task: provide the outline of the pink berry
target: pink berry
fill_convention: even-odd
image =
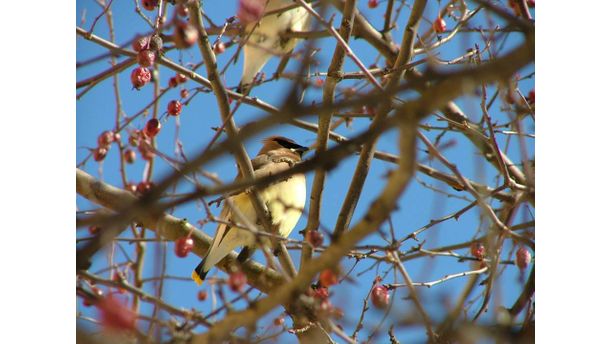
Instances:
[[[119,330],[125,330],[130,331],[135,329],[136,321],[136,314],[130,309],[109,295],[109,296],[102,298],[96,305],[100,313],[101,322],[104,327]]]
[[[239,271],[235,271],[230,274],[228,281],[228,285],[232,291],[237,292],[241,290],[246,283],[247,281],[246,275],[243,272]]]
[[[521,247],[517,250],[515,258],[515,264],[522,270],[526,268],[530,263],[532,258],[530,253],[525,247]]]
[[[239,0],[237,16],[242,24],[245,25],[253,22],[257,22],[263,16],[266,2],[259,0]]]
[[[189,237],[184,237],[177,239],[175,242],[175,246],[174,251],[177,257],[183,258],[187,256],[192,250],[194,245],[193,239]]]
[[[471,252],[472,256],[480,260],[484,258],[486,252],[485,248],[483,244],[479,242],[476,242],[471,245],[470,250],[470,254]]]
[[[314,248],[318,247],[322,245],[324,240],[323,236],[319,231],[315,230],[309,230],[306,235],[306,239]]]
[[[226,47],[224,43],[220,41],[218,43],[214,45],[214,53],[218,55],[219,54],[223,54],[221,53],[225,52]]]
[[[382,309],[388,307],[389,303],[389,296],[388,289],[384,286],[380,285],[376,285],[372,290],[371,295],[371,300],[375,307]]]

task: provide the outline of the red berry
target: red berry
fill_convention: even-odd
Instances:
[[[274,319],[274,325],[279,326],[283,326],[285,321],[284,315],[283,317],[282,315]]]
[[[379,285],[375,285],[371,293],[371,300],[375,307],[382,309],[388,307],[389,303],[389,295],[388,290],[385,286]]]
[[[182,49],[190,48],[194,44],[195,44],[198,38],[198,30],[194,26],[189,23],[178,21],[175,26],[175,30],[173,36],[174,42],[177,48]]]
[[[535,90],[531,90],[528,95],[527,99],[530,104],[535,104]]]
[[[533,8],[535,7],[535,0],[527,0],[527,3],[528,7]]]
[[[155,153],[153,149],[151,148],[150,143],[148,139],[144,139],[146,140],[141,140],[139,144],[138,149],[141,155],[144,160],[151,160],[155,157]]]
[[[97,306],[100,313],[101,322],[104,327],[117,330],[127,330],[129,331],[134,330],[136,322],[136,314],[124,305],[109,295],[98,302]]]
[[[118,143],[121,141],[121,134],[119,132],[115,132],[117,133],[114,133],[114,141]]]
[[[315,230],[309,230],[306,235],[306,239],[314,248],[318,247],[322,245],[324,240],[323,236],[319,231]]]
[[[218,43],[214,45],[214,53],[217,54],[223,54],[221,53],[225,52],[226,47],[224,43],[220,41]]]
[[[182,104],[177,100],[173,100],[168,103],[167,108],[168,113],[173,116],[179,116],[182,110]]]
[[[142,67],[137,67],[132,71],[131,76],[131,81],[134,88],[139,89],[148,83],[151,79],[151,73],[148,68]]]
[[[197,295],[197,299],[200,301],[205,301],[207,298],[207,292],[204,290],[200,290]]]
[[[93,154],[94,160],[98,162],[104,160],[108,152],[108,149],[104,147],[99,147],[95,149],[94,148]]]
[[[173,77],[169,79],[169,83],[168,86],[169,88],[173,88],[177,87],[178,83],[177,78],[175,77]]]
[[[445,31],[446,29],[446,24],[444,20],[440,17],[438,17],[434,22],[433,27],[435,32],[437,33],[441,33]]]
[[[324,300],[329,298],[329,292],[328,288],[324,287],[319,287],[315,289],[314,290],[314,297],[320,299],[320,300]]]
[[[125,190],[129,191],[133,193],[136,193],[137,191],[137,186],[133,183],[129,183],[125,185]]]
[[[369,0],[368,3],[368,7],[371,8],[376,8],[378,6],[379,2],[378,0]]]
[[[93,225],[89,227],[88,230],[91,235],[93,235],[97,234],[100,230],[101,228],[98,226]]]
[[[184,17],[186,17],[188,14],[188,10],[187,6],[186,6],[182,4],[178,4],[176,7],[176,12],[179,16]]]
[[[134,162],[136,158],[136,153],[132,150],[130,149],[126,149],[124,152],[123,156],[125,161],[130,164]]]
[[[241,23],[245,25],[253,22],[257,22],[263,16],[266,2],[259,0],[239,0],[238,10],[237,15]]]
[[[157,7],[159,3],[159,0],[143,0],[141,1],[143,8],[144,8],[149,11],[151,11],[155,9],[155,7]]]
[[[532,258],[530,253],[525,247],[521,247],[517,250],[515,258],[515,264],[522,270],[526,268],[530,263]]]
[[[156,118],[152,118],[147,122],[144,130],[143,131],[146,136],[150,138],[154,137],[155,136],[159,133],[161,129],[161,125],[160,121]]]
[[[98,298],[102,297],[104,294],[102,290],[97,287],[93,286],[91,288],[91,292],[98,297],[91,298],[91,299],[87,297],[83,299],[83,305],[86,307],[88,307],[92,305],[96,302]]]
[[[176,79],[179,84],[187,82],[187,76],[181,73],[177,73],[175,77],[176,77]]]
[[[108,147],[114,140],[115,142],[115,136],[113,132],[109,130],[105,131],[99,135],[97,140],[99,148],[100,147]]]
[[[92,287],[91,288],[92,293],[99,297],[102,297],[104,294],[102,290],[97,287],[94,286]]]
[[[516,16],[520,16],[521,14],[520,7],[516,0],[508,0],[508,5],[513,11]]]
[[[324,80],[320,78],[317,78],[315,82],[315,87],[319,87],[317,88],[323,87],[324,83]]]
[[[329,287],[338,283],[338,279],[336,274],[333,270],[329,269],[324,269],[320,274],[319,281],[320,285],[325,287]]]
[[[139,52],[143,50],[144,49],[146,49],[149,44],[149,38],[147,37],[139,37],[132,42],[132,47],[134,51]]]
[[[137,147],[142,137],[143,133],[139,130],[133,130],[129,132],[128,143],[132,146]]]
[[[143,181],[138,184],[136,188],[137,192],[141,194],[145,194],[147,192],[151,189],[152,185],[150,182]]]
[[[235,271],[235,272],[230,273],[229,278],[227,283],[231,290],[235,292],[239,292],[243,287],[246,284],[247,280],[246,276],[243,272],[239,271]]]
[[[186,89],[182,89],[180,92],[180,96],[185,99],[189,97],[189,91]]]
[[[137,57],[139,65],[143,67],[149,67],[153,65],[155,61],[155,53],[151,50],[147,49],[143,49],[138,53],[138,57]]]
[[[121,284],[125,278],[121,272],[115,271],[113,274],[113,278],[111,279],[117,283]],[[123,294],[127,292],[124,288],[118,287],[117,288],[117,292],[121,294]]]
[[[471,244],[470,251],[472,256],[480,260],[484,258],[486,252],[485,248],[483,244],[479,242],[476,242]]]
[[[194,245],[193,239],[190,237],[184,237],[177,239],[175,242],[175,246],[174,251],[177,257],[183,258],[187,256],[192,250]]]

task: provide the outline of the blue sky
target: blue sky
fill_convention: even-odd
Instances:
[[[115,104],[111,79],[107,79],[77,101],[76,162],[82,161],[89,152],[81,147],[95,147],[98,133],[114,128]],[[391,217],[396,233],[409,233],[435,219],[456,211],[468,204],[463,200],[435,194],[414,180],[399,201],[399,208]],[[210,128],[219,125],[220,118],[213,95],[200,93],[183,111],[180,117],[179,137],[189,157],[201,150],[214,133]],[[489,165],[481,165],[482,158],[462,135],[450,132],[444,136],[443,143],[455,139],[456,144],[444,151],[445,156],[459,167],[465,177],[495,186],[500,182],[493,179],[496,173]],[[483,233],[477,232],[481,223],[479,209],[472,209],[456,221],[444,222],[427,231],[420,239],[426,241],[425,248],[434,248],[448,244],[463,242]],[[323,228],[333,228],[337,214],[346,193],[357,159],[354,155],[329,173],[324,193],[321,223]],[[384,274],[386,269],[372,269],[361,275],[355,283],[346,283],[331,289],[341,291],[332,295],[332,303],[343,308],[345,316],[339,323],[354,324],[374,276]],[[439,257],[435,259],[424,258],[410,261],[404,264],[414,281],[432,281],[448,274],[470,270],[469,262],[459,262],[453,258]],[[147,28],[135,12],[131,1],[116,1],[112,7],[118,44],[128,43],[136,36],[147,32]],[[432,319],[440,319],[445,315],[444,299],[454,300],[467,280],[459,278],[428,289],[420,288],[420,295]],[[210,302],[198,302],[196,298],[198,288],[191,282],[167,280],[164,287],[164,300],[179,307],[200,309],[205,315],[211,308]],[[359,221],[371,202],[379,193],[384,182],[384,175],[396,166],[382,161],[374,161],[352,221]],[[130,68],[119,75],[121,97],[126,115],[131,116],[151,101],[153,87],[149,84],[139,91],[131,90]],[[499,283],[501,292],[498,300],[493,301],[484,319],[492,320],[495,301],[506,308],[513,303],[522,288],[517,267],[507,265]],[[83,169],[113,185],[120,186],[118,148],[113,147],[103,164],[103,175],[99,174],[99,165],[90,160]],[[477,42],[482,48],[482,39],[478,33],[461,35],[436,51],[442,59],[456,57]],[[200,258],[194,255],[181,259],[174,256],[172,242],[166,246],[168,261],[168,272],[175,276],[188,276]],[[259,86],[253,94],[274,105],[279,105],[289,82],[284,80]],[[158,148],[173,157],[176,128],[174,117],[162,121],[162,130],[158,137]],[[209,2],[204,4],[207,14],[218,24],[235,13],[237,1],[224,1],[211,6]],[[236,171],[233,159],[228,155],[203,168],[227,181],[233,180]],[[78,27],[84,10],[86,20],[83,28],[87,29],[102,9],[93,1],[77,1],[75,20]],[[306,145],[313,144],[316,134],[286,125],[273,130]],[[76,39],[77,62],[106,52],[103,48],[82,39]],[[466,96],[456,101],[473,121],[481,117],[479,97]],[[191,204],[175,209],[174,216],[187,218],[193,224],[205,217],[203,210]],[[316,54],[325,72],[336,42],[328,37],[318,42],[321,52]],[[238,125],[245,124],[263,115],[260,110],[243,105],[235,116]],[[397,132],[391,131],[380,138],[377,149],[396,154]],[[402,341],[420,341],[426,337],[422,329],[400,329],[396,327],[396,336]],[[378,55],[358,40],[352,47],[366,65],[373,63]],[[77,80],[82,80],[108,67],[108,60],[77,69]],[[414,307],[410,302],[401,300],[407,293],[401,289],[396,292],[392,314],[400,315]],[[363,0],[358,7],[379,28],[386,3],[371,11]],[[349,137],[366,128],[369,123],[367,119],[356,119],[350,128],[341,125],[335,131]],[[242,58],[229,68],[224,78],[228,86],[237,86],[242,68]],[[366,327],[361,331],[359,339],[364,339],[381,318],[372,307],[366,315]],[[169,52],[167,56],[176,61],[201,59],[196,48],[181,53]],[[137,183],[142,177],[144,164],[139,160],[127,168],[129,180]],[[161,179],[171,171],[161,159],[156,159],[153,180]],[[419,173],[416,178],[459,196],[467,196]],[[149,245],[145,276],[153,276],[156,249]],[[260,148],[259,140],[271,133],[265,132],[247,142],[247,150],[252,157]],[[104,38],[109,38],[105,18],[100,18],[93,33]],[[507,154],[515,163],[520,161],[516,138],[512,138]],[[105,254],[99,252],[90,271],[96,271],[108,264]],[[179,99],[179,87],[172,90],[159,101],[161,110],[169,100]],[[508,119],[497,102],[491,108],[492,117],[501,121]],[[433,21],[439,8],[437,2],[430,2],[424,16]],[[533,78],[519,82],[519,88],[525,94],[535,87]],[[510,34],[504,52],[521,42],[520,34]],[[321,99],[321,89],[310,89],[304,102]],[[163,87],[174,72],[160,66],[160,77]],[[219,56],[219,65],[223,67],[236,49],[232,48]],[[305,227],[306,220],[303,216],[290,238],[300,239],[299,231]],[[517,216],[516,223],[532,220],[530,213],[522,209]],[[93,209],[93,205],[79,197],[76,204],[80,210]],[[384,244],[379,236],[370,236],[362,244]],[[275,69],[279,60],[273,59],[264,70],[269,76]],[[354,270],[359,273],[367,269],[371,263],[363,260]],[[347,57],[344,70],[356,71],[357,67]],[[534,123],[528,119],[524,122],[526,131],[534,133]],[[406,24],[408,11],[404,11],[398,23],[400,29]],[[202,229],[212,237],[215,227],[209,224]],[[346,259],[342,263],[344,270],[348,270],[355,261]],[[386,338],[388,322],[379,331],[380,339]],[[481,12],[472,26],[487,22]],[[140,118],[134,122],[134,128],[141,128],[147,120]],[[383,283],[395,283],[392,269]],[[534,71],[531,65],[519,73],[523,77]],[[396,41],[400,41],[402,30],[397,29],[392,33]],[[534,139],[526,139],[531,155],[534,149]],[[280,307],[266,318],[271,319],[282,313]],[[178,192],[189,192],[189,184],[179,186]],[[445,172],[449,172],[436,161],[431,166]],[[480,305],[477,301],[467,314],[473,314]],[[477,288],[469,299],[474,299],[484,288]],[[142,312],[150,312],[151,306],[143,302]],[[424,132],[432,141],[438,132]],[[299,262],[299,251],[293,251],[293,261]],[[441,125],[431,116],[425,123]],[[429,163],[422,151],[419,156],[420,162]],[[307,177],[309,193],[313,176],[311,172]],[[190,90],[198,85],[190,81],[185,85]],[[133,247],[125,244],[126,251],[133,256]],[[427,22],[422,21],[420,32],[428,28]],[[285,334],[280,339],[292,340],[293,335]],[[82,307],[79,302],[79,309],[88,314],[91,310]],[[271,321],[261,321],[260,327],[266,327]],[[449,18],[445,18],[450,28],[455,24]],[[307,121],[316,122],[316,117],[305,117]],[[83,320],[76,322],[85,326],[92,326]],[[343,81],[340,86],[350,85],[352,81]],[[353,329],[350,325],[344,329],[350,334]],[[76,236],[87,235],[82,229]],[[128,133],[122,133],[124,143]],[[500,136],[500,143],[505,141],[505,136]],[[505,245],[507,253],[512,245]],[[144,289],[151,291],[149,283]],[[202,67],[198,72],[206,74]],[[388,232],[386,224],[382,230]]]

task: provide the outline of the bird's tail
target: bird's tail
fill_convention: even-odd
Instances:
[[[199,287],[205,279],[208,272],[208,270],[204,271],[204,267],[205,259],[202,259],[201,261],[192,273],[192,278],[196,283]]]

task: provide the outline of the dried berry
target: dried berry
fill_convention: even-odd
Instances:
[[[174,42],[177,48],[181,49],[185,49],[189,48],[195,44],[198,38],[198,31],[194,26],[189,23],[178,21],[175,26],[175,30],[173,36]]]
[[[132,71],[131,76],[131,81],[134,88],[139,89],[151,81],[151,73],[148,68],[142,67],[137,67]]]
[[[143,67],[149,67],[153,65],[155,61],[155,53],[151,50],[147,49],[143,49],[138,53],[138,57],[137,57],[139,65]]]

